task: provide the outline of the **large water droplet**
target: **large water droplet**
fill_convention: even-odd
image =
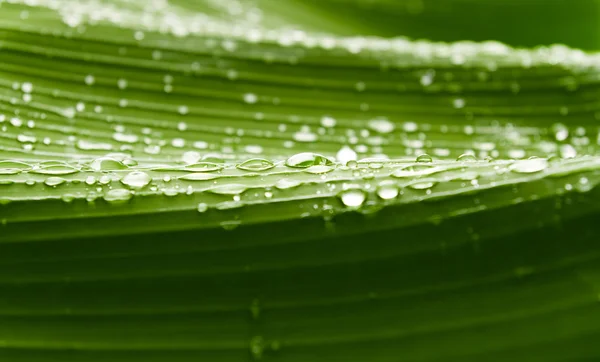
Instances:
[[[301,182],[297,180],[283,178],[278,180],[277,180],[274,186],[278,189],[282,190],[289,189],[300,186]]]
[[[435,187],[436,182],[432,181],[424,181],[415,183],[407,186],[409,187],[416,190],[424,190],[431,189],[434,185]]]
[[[226,195],[238,195],[242,193],[247,190],[248,186],[241,184],[226,184],[207,190],[207,191],[215,194]]]
[[[384,200],[388,200],[396,198],[399,194],[399,190],[395,183],[392,181],[383,181],[378,185],[377,190],[377,194],[380,198]]]
[[[515,161],[509,168],[512,171],[518,173],[533,173],[542,171],[548,167],[548,161],[543,158],[533,158],[531,159]]]
[[[90,165],[91,169],[98,172],[102,171],[123,170],[129,168],[125,164],[120,161],[113,158],[105,157],[101,157],[92,161]]]
[[[351,148],[348,146],[344,146],[337,152],[336,157],[337,161],[343,164],[347,164],[350,161],[356,161],[358,157],[356,152]]]
[[[275,164],[268,160],[259,158],[254,158],[244,161],[243,163],[236,165],[237,168],[242,170],[249,171],[265,171],[275,167]]]
[[[139,171],[134,171],[126,175],[121,179],[121,183],[133,189],[140,189],[145,187],[152,181],[151,177],[147,173]]]
[[[44,184],[51,187],[55,187],[66,182],[67,181],[63,178],[57,177],[50,177],[46,179],[45,178]]]
[[[353,208],[357,208],[361,206],[364,202],[366,198],[366,193],[362,189],[356,188],[352,188],[354,189],[349,189],[341,192],[339,196],[343,204],[348,207]]]
[[[104,198],[107,202],[112,203],[120,203],[125,202],[129,200],[133,197],[133,193],[129,190],[125,189],[112,189],[105,193]]]
[[[306,168],[317,165],[332,165],[333,163],[331,160],[324,156],[317,154],[309,152],[304,152],[292,156],[286,160],[285,165],[289,167],[296,168]]]

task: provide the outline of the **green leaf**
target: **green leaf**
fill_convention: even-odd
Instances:
[[[492,1],[487,8],[473,1],[294,1],[144,1],[0,1],[0,361],[377,361],[590,361],[600,358],[600,268],[599,183],[600,55],[559,45],[522,49],[515,46],[546,43],[532,18],[522,44],[514,36],[525,34],[522,28],[497,37],[513,46],[494,41],[446,43],[393,37],[398,34],[454,41],[467,31],[477,41],[487,34],[454,27],[451,19],[437,28],[430,24],[450,8],[463,18],[514,6],[511,2]],[[599,4],[595,0],[586,8],[554,1],[541,8],[553,14],[588,12]],[[580,39],[568,45],[595,49],[595,37],[567,28],[564,39]],[[518,15],[528,19],[534,5],[523,5]],[[414,20],[396,28],[394,18]],[[579,27],[591,24],[574,15]]]

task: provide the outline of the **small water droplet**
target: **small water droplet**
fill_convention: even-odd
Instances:
[[[205,203],[199,203],[197,206],[197,211],[201,213],[203,213],[207,211],[208,209],[208,205]]]
[[[263,356],[264,350],[264,340],[262,336],[254,336],[250,341],[250,352],[254,360],[261,360]]]
[[[243,101],[249,104],[253,104],[257,103],[258,99],[257,95],[253,93],[247,93],[243,95]]]
[[[395,124],[390,121],[386,118],[385,118],[379,117],[381,118],[376,118],[371,120],[368,122],[368,126],[373,130],[377,132],[385,134],[390,133],[395,129]]]
[[[328,128],[335,127],[336,123],[337,123],[336,119],[329,116],[323,116],[321,119],[321,125],[324,127]]]

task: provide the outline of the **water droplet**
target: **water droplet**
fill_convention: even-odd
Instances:
[[[87,75],[84,80],[85,84],[88,85],[93,85],[95,82],[95,77],[92,75]]]
[[[348,160],[345,165],[349,168],[352,169],[356,169],[358,166],[358,162],[355,160]]]
[[[278,189],[282,190],[289,189],[297,187],[301,185],[301,182],[296,180],[283,178],[278,180],[277,180],[274,186]]]
[[[395,124],[390,121],[386,118],[376,118],[374,119],[373,119],[368,122],[368,126],[373,130],[380,133],[386,134],[387,133],[391,133],[395,128]]]
[[[337,161],[343,164],[346,164],[351,161],[356,161],[358,157],[356,152],[351,148],[348,146],[344,146],[337,152],[336,157]]]
[[[424,181],[415,183],[407,186],[409,187],[416,190],[426,190],[431,189],[434,185],[435,187],[436,182],[430,181]]]
[[[562,145],[561,145],[559,150],[561,157],[566,159],[569,158],[573,158],[577,156],[577,152],[575,148],[570,144],[564,144]]]
[[[427,154],[421,154],[416,158],[416,162],[421,163],[429,163],[433,162],[433,160],[431,156]]]
[[[23,82],[21,86],[21,90],[25,93],[31,93],[33,89],[33,85],[29,82]]]
[[[275,167],[275,164],[268,160],[259,158],[254,158],[244,161],[243,163],[236,165],[237,168],[242,170],[249,171],[265,171]]]
[[[470,154],[461,154],[457,159],[457,161],[462,162],[476,162],[477,160],[477,159],[474,155]]]
[[[66,180],[62,178],[58,177],[48,177],[44,182],[44,184],[48,186],[55,187],[66,182]]]
[[[241,184],[224,184],[208,190],[207,191],[215,194],[224,195],[238,195],[242,193],[247,190],[248,186]]]
[[[305,172],[312,174],[323,174],[328,173],[334,170],[334,167],[329,165],[314,165],[316,166],[311,166],[305,169]]]
[[[295,132],[293,135],[293,139],[298,142],[304,142],[308,143],[311,142],[315,142],[318,138],[317,134],[311,132],[307,130],[300,130],[302,131]]]
[[[261,309],[260,308],[260,303],[259,299],[254,299],[252,302],[251,306],[250,304],[250,311],[253,318],[253,319],[257,320],[260,316]]]
[[[321,119],[321,125],[324,127],[328,128],[335,127],[336,123],[337,123],[336,119],[329,116],[323,116]]]
[[[207,211],[208,209],[208,205],[205,203],[199,203],[197,206],[197,211],[201,213],[203,213]]]
[[[243,101],[249,104],[255,104],[258,100],[258,98],[256,94],[252,93],[247,93],[243,95]]]
[[[520,160],[515,162],[511,165],[509,167],[510,170],[517,173],[534,173],[542,171],[548,167],[548,161],[543,158],[532,158],[534,159]]]
[[[140,189],[146,187],[150,183],[152,179],[147,173],[139,171],[134,171],[129,173],[121,179],[121,183],[133,189]]]
[[[339,196],[343,204],[348,207],[353,208],[357,208],[361,206],[364,202],[366,198],[366,193],[362,189],[358,188],[352,188],[354,189],[349,189],[341,192]]]
[[[459,109],[464,108],[466,103],[465,104],[465,100],[461,98],[455,98],[453,101],[453,107]]]
[[[286,160],[285,165],[289,167],[296,168],[307,168],[311,166],[320,165],[332,165],[333,163],[331,160],[324,156],[314,153],[308,152],[304,152],[292,156]]]
[[[261,360],[263,356],[264,350],[264,340],[262,336],[254,336],[250,341],[250,352],[254,360]]]
[[[107,202],[112,203],[120,203],[125,202],[129,200],[133,197],[133,193],[129,190],[125,189],[112,189],[105,193],[104,198]]]
[[[183,153],[182,157],[182,161],[189,165],[197,163],[201,158],[201,154],[199,152],[195,151],[188,151]]]
[[[72,166],[65,163],[57,162],[59,163],[48,163],[44,164],[42,163],[38,165],[29,172],[33,173],[49,175],[66,175],[76,173],[80,170]]]
[[[220,226],[225,230],[230,231],[235,229],[241,225],[241,221],[237,220],[231,220],[227,221],[224,221],[220,223]]]
[[[123,89],[127,88],[128,83],[127,80],[120,78],[122,79],[118,79],[117,84],[119,89]]]
[[[554,123],[551,128],[555,138],[558,141],[564,141],[568,138],[569,134],[569,130],[568,129],[564,124],[560,123]]]
[[[187,106],[183,105],[178,107],[178,113],[182,115],[184,115],[188,114],[189,110],[189,108]],[[181,132],[182,131],[186,129],[181,130],[180,128]],[[187,127],[188,126],[184,127],[187,128]],[[179,127],[178,128],[179,130]]]
[[[129,168],[125,164],[120,161],[113,158],[107,157],[102,157],[95,159],[91,162],[90,167],[93,170],[98,172],[102,171],[123,170]]]
[[[384,200],[388,200],[396,198],[399,194],[399,190],[395,183],[387,181],[389,182],[384,181],[379,184],[377,188],[377,194],[380,198]]]

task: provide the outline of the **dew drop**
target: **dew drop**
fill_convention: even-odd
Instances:
[[[399,190],[397,186],[396,186],[394,182],[383,182],[378,185],[377,190],[377,194],[380,198],[384,200],[388,200],[396,198],[399,194]]]
[[[289,189],[297,187],[301,185],[300,181],[289,179],[284,178],[277,180],[274,186],[278,189],[282,190]]]
[[[377,132],[385,134],[390,133],[395,129],[395,124],[390,121],[386,118],[377,118],[370,120],[368,123],[369,128]]]
[[[317,165],[332,165],[333,163],[331,160],[324,156],[315,153],[307,152],[299,153],[292,156],[286,160],[285,165],[289,167],[296,168],[306,168]]]
[[[121,183],[133,189],[140,189],[145,187],[152,181],[151,177],[147,173],[140,171],[133,171],[124,176],[121,180]]]
[[[84,79],[85,84],[88,85],[93,85],[95,82],[95,77],[92,75],[87,75]]]
[[[236,168],[247,171],[265,171],[275,167],[275,164],[268,160],[259,158],[253,158],[248,160],[247,160],[240,164],[236,165]]]
[[[351,161],[356,161],[358,157],[357,153],[351,148],[348,146],[344,146],[337,152],[336,157],[337,161],[343,164],[346,164]]]
[[[249,104],[253,104],[257,103],[258,99],[257,95],[253,93],[247,93],[243,95],[243,101]]]
[[[349,189],[341,192],[339,196],[343,204],[348,207],[353,208],[357,208],[361,206],[364,202],[366,198],[366,193],[362,189],[356,188],[352,188],[354,189]]]
[[[417,182],[407,186],[409,187],[416,190],[426,190],[431,189],[434,185],[435,187],[436,182],[430,181],[425,181],[421,182]]]
[[[242,184],[224,184],[208,190],[207,191],[215,194],[224,195],[238,195],[242,193],[247,190],[247,186]]]
[[[195,151],[188,151],[183,153],[182,157],[182,161],[189,165],[197,163],[201,158],[201,154],[199,152]]]
[[[250,352],[254,360],[261,360],[263,356],[264,350],[264,340],[262,336],[254,336],[250,341]]]
[[[532,158],[534,159],[520,160],[515,162],[508,168],[512,171],[518,173],[534,173],[542,171],[548,167],[548,161],[543,158]]]
[[[337,123],[336,119],[329,116],[323,116],[321,119],[321,125],[324,127],[328,128],[335,127],[336,123]]]
[[[51,187],[55,187],[62,184],[66,182],[67,181],[63,178],[57,177],[50,177],[46,179],[45,178],[44,184]]]
[[[470,154],[461,154],[457,159],[457,161],[462,162],[476,162],[477,160],[477,159],[474,155]]]
[[[197,206],[197,211],[201,213],[203,213],[207,211],[208,209],[208,205],[205,203],[199,203]]]
[[[90,167],[92,170],[100,172],[101,171],[121,170],[129,168],[123,163],[113,158],[105,157],[102,157],[95,159],[91,162]]]
[[[427,154],[421,154],[416,158],[416,162],[421,163],[429,163],[433,162],[433,160],[431,156]]]
[[[107,202],[112,203],[120,203],[125,202],[129,200],[133,197],[133,193],[129,190],[125,189],[112,189],[105,193],[104,198]]]

